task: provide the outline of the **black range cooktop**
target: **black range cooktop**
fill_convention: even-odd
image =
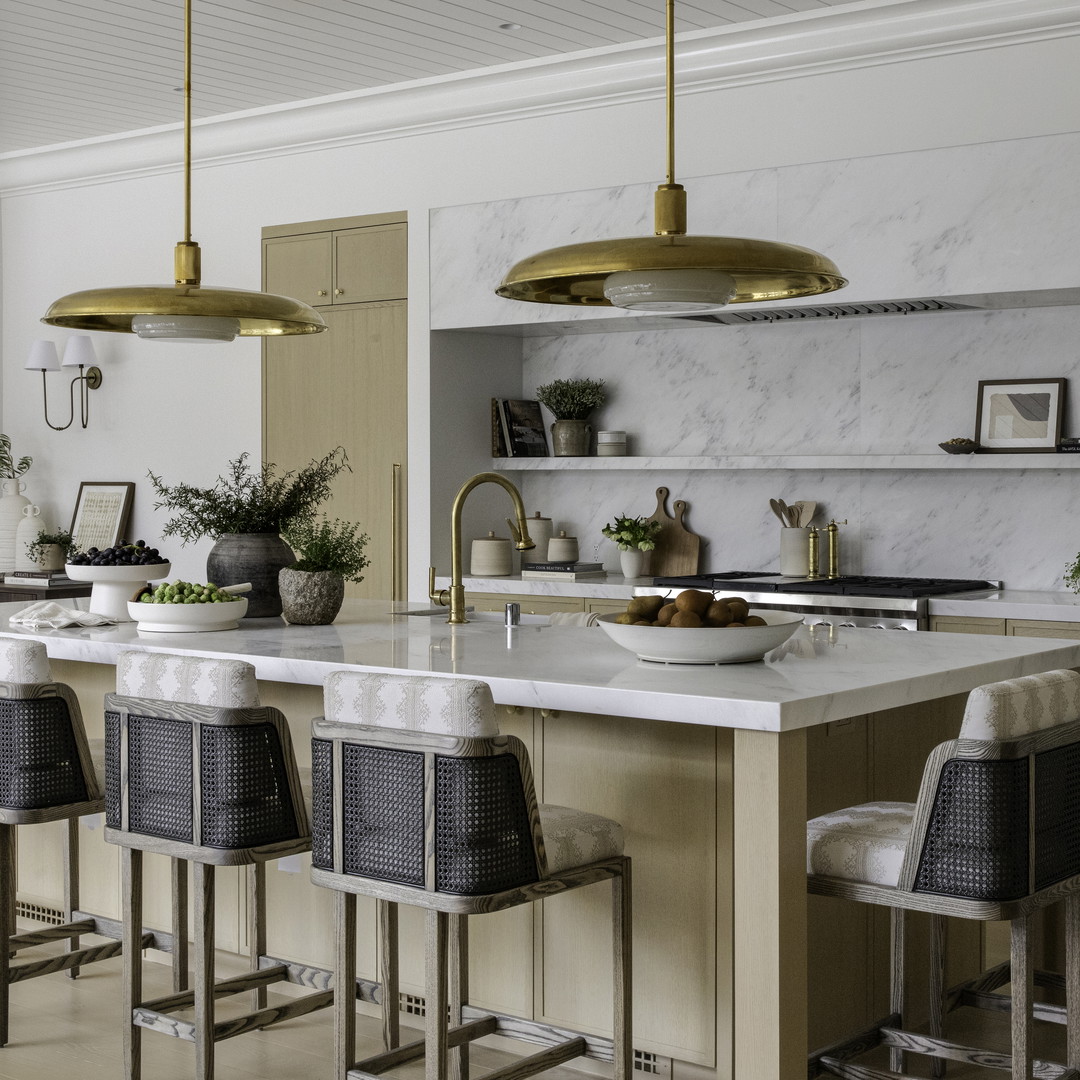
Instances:
[[[759,592],[804,593],[892,597],[912,597],[942,595],[950,593],[999,588],[999,583],[985,580],[855,575],[845,575],[835,578],[802,579],[782,576],[773,572],[727,571],[723,573],[654,578],[654,585],[712,590],[722,590],[735,586],[742,589]]]

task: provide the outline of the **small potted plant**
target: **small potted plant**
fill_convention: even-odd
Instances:
[[[71,533],[66,530],[59,530],[49,533],[42,529],[34,539],[25,545],[27,558],[45,572],[62,569],[70,556],[77,551],[77,545]]]
[[[359,532],[359,524],[337,520],[324,519],[316,522],[307,521],[297,522],[286,530],[284,538],[297,554],[297,562],[279,570],[279,585],[284,617],[290,624],[321,625],[333,622],[343,603],[345,581],[358,582],[363,580],[362,570],[370,564],[364,552],[369,536]]]
[[[551,425],[553,456],[584,456],[588,454],[592,429],[586,422],[593,412],[605,403],[604,380],[576,379],[560,379],[536,388],[537,400],[551,412],[556,421]]]
[[[621,572],[625,578],[634,578],[643,576],[647,554],[656,548],[656,540],[662,528],[661,522],[640,517],[617,516],[613,522],[605,525],[602,530],[603,535],[616,543],[619,547]]]
[[[1080,593],[1080,553],[1067,565],[1064,578],[1065,583],[1075,592]]]
[[[331,481],[342,471],[351,471],[345,450],[340,446],[300,469],[282,472],[270,461],[256,468],[248,462],[248,452],[229,462],[229,472],[210,487],[200,488],[184,483],[170,486],[152,472],[148,474],[158,499],[153,508],[171,510],[175,515],[162,527],[162,536],[178,535],[184,545],[207,536],[217,541],[207,558],[207,580],[218,585],[252,582],[246,617],[280,616],[282,609],[278,586],[278,570],[295,562],[295,555],[281,537],[287,529],[313,520],[319,506],[331,497]]]

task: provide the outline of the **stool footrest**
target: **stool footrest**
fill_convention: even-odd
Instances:
[[[881,1029],[882,1043],[887,1046],[934,1057],[965,1062],[985,1068],[993,1068],[1010,1071],[1012,1067],[1012,1058],[1010,1053],[974,1047],[944,1039],[914,1032],[889,1027]],[[1063,1080],[1075,1076],[1075,1070],[1054,1062],[1035,1060],[1032,1064],[1032,1076],[1037,1080]]]
[[[92,933],[122,941],[124,934],[124,926],[121,921],[79,910],[71,912],[73,921],[89,920],[93,922]],[[143,926],[142,948],[152,948],[165,952],[171,953],[173,949],[172,933]]]
[[[578,1038],[584,1039],[586,1046],[583,1055],[595,1060],[613,1062],[614,1056],[612,1039],[556,1027],[545,1023],[479,1009],[465,1004],[462,1009],[463,1019],[475,1019],[493,1015],[497,1022],[496,1034],[518,1040],[549,1046],[556,1046]]]
[[[1000,994],[978,991],[964,991],[959,998],[957,1005],[979,1008],[989,1011],[1007,1012],[1012,1012],[1012,1004],[1010,998]],[[1035,1000],[1033,1004],[1033,1017],[1038,1020],[1062,1024],[1067,1023],[1066,1011],[1064,1007]]]
[[[9,967],[8,982],[13,983],[38,976],[79,967],[118,955],[122,950],[122,942],[111,940],[103,944],[73,951],[29,963]]]
[[[95,932],[95,922],[91,919],[85,919],[39,930],[29,931],[13,935],[7,938],[9,949],[17,951],[58,940],[75,938],[83,934]]]
[[[876,1021],[869,1026],[836,1042],[819,1048],[808,1056],[809,1076],[816,1075],[815,1068],[822,1059],[839,1060],[847,1060],[873,1049],[882,1043],[882,1030],[899,1024],[901,1020],[900,1014],[892,1013]]]
[[[521,1080],[557,1066],[576,1057],[585,1056],[587,1049],[586,1039],[578,1037],[523,1058],[512,1064],[487,1074],[485,1080]]]
[[[284,965],[277,965],[214,982],[213,995],[215,999],[248,991],[286,980],[287,972]],[[156,1013],[167,1013],[179,1009],[194,1007],[194,990],[191,989],[141,1003],[136,1009]]]
[[[217,1042],[252,1030],[268,1028],[279,1022],[305,1015],[332,1005],[334,1000],[334,992],[330,990],[316,992],[275,1007],[270,1007],[236,1018],[215,1023],[213,1039]]]
[[[419,1039],[355,1063],[347,1075],[352,1079],[376,1077],[389,1070],[423,1057],[425,1052],[425,1039]],[[481,1018],[462,1025],[449,1028],[447,1034],[447,1048],[452,1049],[472,1040],[496,1033],[497,1029],[497,1016],[486,1015]]]
[[[886,1069],[881,1069],[852,1063],[833,1058],[824,1057],[818,1060],[820,1067],[828,1072],[845,1080],[921,1080],[912,1074],[893,1072]]]

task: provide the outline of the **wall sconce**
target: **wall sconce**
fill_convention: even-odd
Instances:
[[[24,366],[28,370],[40,370],[42,374],[45,418],[49,428],[60,431],[70,427],[75,417],[75,386],[79,384],[81,426],[85,429],[88,424],[88,403],[89,391],[97,389],[102,384],[102,373],[95,363],[96,357],[91,335],[79,334],[70,338],[65,349],[62,365],[55,344],[48,340],[37,340],[32,345],[29,356]],[[46,373],[76,366],[80,373],[72,379],[69,390],[70,414],[68,422],[63,425],[55,425],[49,420]]]

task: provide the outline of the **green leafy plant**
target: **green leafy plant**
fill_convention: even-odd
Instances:
[[[363,580],[362,570],[369,565],[369,560],[363,552],[369,539],[367,534],[359,533],[359,524],[338,519],[296,522],[285,531],[284,538],[297,555],[298,561],[290,566],[291,570],[314,572],[324,571],[338,574],[347,581],[358,582]]]
[[[66,530],[58,530],[52,533],[41,531],[36,538],[25,545],[26,554],[30,561],[36,564],[41,564],[47,548],[54,545],[62,548],[65,562],[78,550],[78,546],[72,534]]]
[[[1064,578],[1065,583],[1075,592],[1080,593],[1080,553],[1067,565]]]
[[[314,459],[304,468],[280,473],[275,463],[265,463],[258,469],[249,464],[247,451],[230,462],[228,475],[218,477],[213,487],[201,488],[182,483],[171,487],[151,471],[148,475],[158,500],[153,509],[165,509],[175,514],[162,529],[162,536],[178,535],[184,545],[206,536],[218,540],[222,535],[237,533],[264,533],[283,534],[287,529],[313,520],[318,506],[331,497],[331,481],[342,471],[351,471],[345,450],[339,446],[320,459]]]
[[[655,550],[656,539],[662,528],[662,522],[649,520],[644,517],[633,518],[626,516],[617,516],[613,522],[605,525],[602,530],[603,535],[617,543],[620,551],[635,549],[645,551]]]
[[[0,433],[0,478],[7,479],[15,479],[27,472],[32,463],[32,457],[26,455],[15,462],[11,452],[11,438],[5,434]]]
[[[537,387],[536,391],[537,399],[555,416],[556,420],[583,420],[588,418],[592,412],[604,404],[606,399],[603,380],[574,379],[572,380],[559,380]]]

